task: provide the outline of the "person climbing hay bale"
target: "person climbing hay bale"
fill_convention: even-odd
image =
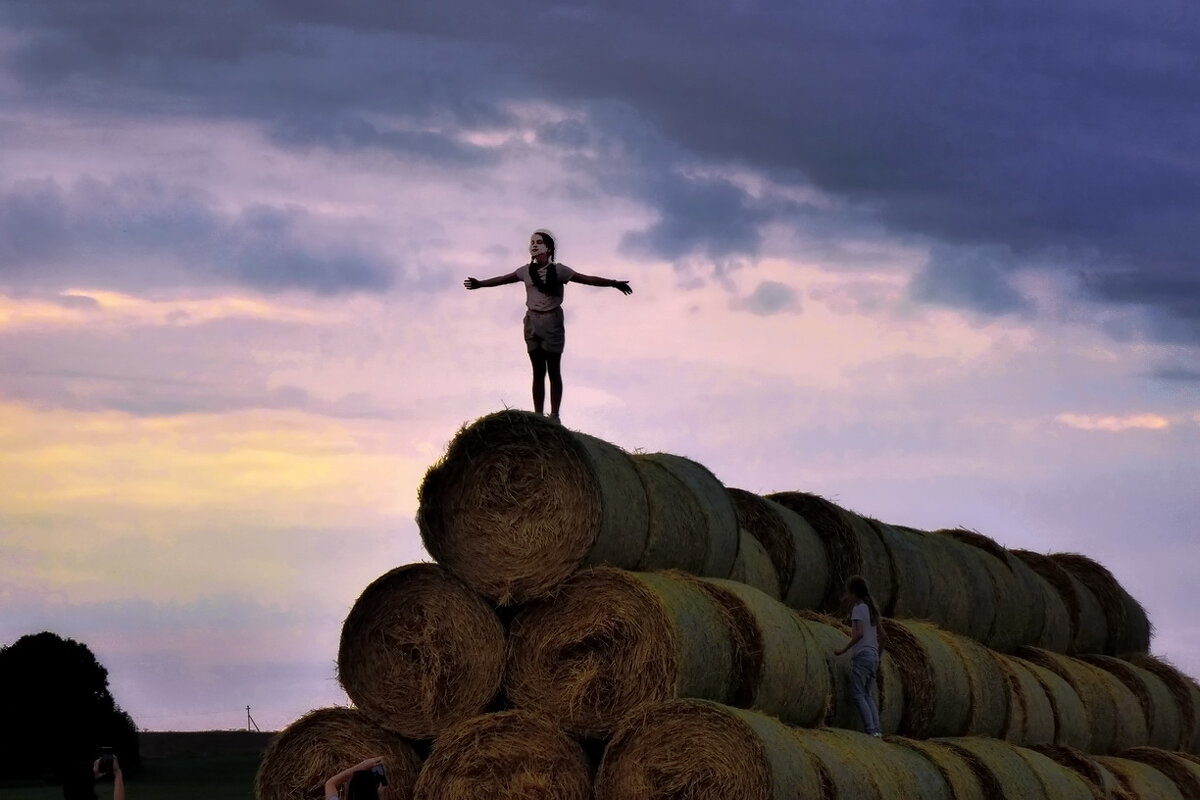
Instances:
[[[790,509],[771,500],[741,489],[728,489],[740,525],[762,544],[774,564],[780,585],[780,596],[785,603],[793,608],[814,609],[819,607],[829,588],[829,568],[826,551],[817,533],[805,519]]]
[[[310,711],[271,739],[263,755],[255,780],[254,790],[257,800],[294,800],[307,797],[322,798],[325,779],[352,764],[372,755],[382,755],[392,797],[406,800],[411,797],[420,764],[416,752],[403,738],[377,725],[358,710],[346,708],[326,708]]]
[[[544,716],[522,710],[509,710],[479,716],[459,723],[438,737],[418,776],[413,796],[415,800],[476,800],[480,798],[538,798],[542,800],[591,800],[591,778],[589,765],[581,745]]]
[[[612,444],[569,430],[538,415],[505,410],[485,417],[459,431],[443,456],[427,473],[420,488],[417,520],[426,550],[484,597],[498,604],[520,603],[547,595],[584,564],[609,564],[633,568],[644,553],[649,527],[646,491],[629,455]]]
[[[448,571],[436,564],[414,564],[393,569],[371,583],[353,605],[343,625],[338,654],[338,680],[354,703],[382,726],[410,738],[431,738],[449,725],[480,713],[497,696],[503,672],[506,646],[503,626],[493,609]]]
[[[632,573],[607,566],[578,573],[563,585],[553,600],[530,604],[515,617],[510,627],[508,665],[505,676],[505,693],[516,706],[542,712],[570,732],[584,736],[609,735],[623,716],[642,703],[680,697],[696,697],[728,702],[736,681],[733,636],[728,617],[705,590],[686,577],[662,573]]]

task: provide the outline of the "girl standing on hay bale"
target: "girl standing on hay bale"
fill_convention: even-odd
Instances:
[[[346,790],[344,800],[376,800],[387,795],[387,780],[382,766],[383,756],[376,756],[367,759],[329,778],[325,783],[324,796],[327,800],[338,800],[341,787],[346,786]]]
[[[529,248],[532,261],[508,274],[482,280],[470,276],[464,282],[464,287],[471,290],[520,282],[525,283],[527,312],[524,318],[524,336],[533,371],[532,395],[536,414],[544,412],[545,378],[549,373],[551,393],[551,418],[558,422],[563,389],[560,366],[565,340],[565,331],[562,304],[565,284],[572,281],[586,285],[616,288],[626,295],[633,293],[627,281],[585,275],[555,261],[556,238],[547,230],[540,229],[532,233]]]
[[[879,613],[866,581],[861,575],[854,575],[847,579],[845,589],[847,602],[852,605],[850,617],[852,627],[850,640],[845,646],[834,653],[839,656],[851,650],[852,674],[852,697],[862,717],[866,732],[875,737],[882,737],[878,707],[870,692],[876,681],[884,635],[879,623]]]

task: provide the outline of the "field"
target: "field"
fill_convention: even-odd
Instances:
[[[259,755],[217,755],[203,757],[179,756],[146,760],[144,772],[126,784],[126,800],[248,800],[253,797],[253,781],[260,759]],[[38,783],[15,786],[0,785],[0,800],[62,800],[61,787]],[[97,785],[97,794],[100,800],[109,800],[112,795],[111,783]]]

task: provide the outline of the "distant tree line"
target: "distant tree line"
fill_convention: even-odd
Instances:
[[[117,705],[108,688],[108,673],[85,644],[46,631],[24,636],[0,650],[0,684],[4,697],[0,739],[0,778],[34,778],[59,779],[66,771],[97,759],[101,747],[112,746],[125,772],[137,772],[141,765],[136,725],[130,716]]]

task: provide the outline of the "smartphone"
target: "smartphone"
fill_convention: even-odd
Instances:
[[[112,747],[102,747],[99,759],[98,769],[100,776],[109,776],[113,774],[113,764],[114,756]]]
[[[384,768],[381,763],[371,767],[371,772],[378,776],[378,783],[382,786],[387,786],[388,784]]]

